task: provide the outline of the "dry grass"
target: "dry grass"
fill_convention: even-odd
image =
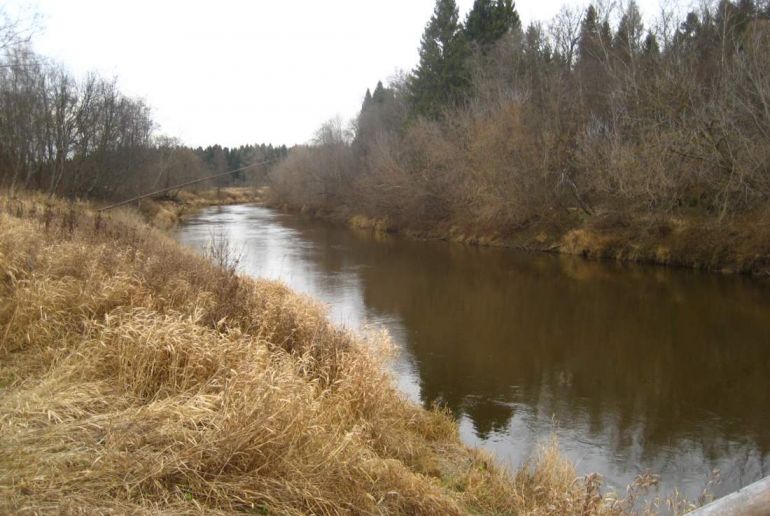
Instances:
[[[143,199],[138,204],[138,211],[143,217],[145,221],[158,228],[167,229],[174,227],[187,214],[207,206],[253,203],[263,201],[267,190],[263,187],[258,189],[251,187],[228,187],[196,191],[184,190],[164,197]]]
[[[260,188],[250,187],[228,187],[224,188],[215,188],[204,190],[193,191],[185,190],[179,192],[178,196],[178,201],[184,204],[201,206],[231,204],[236,204],[254,202],[262,198],[265,191],[264,187]]]
[[[568,232],[562,237],[558,250],[564,253],[582,255],[589,258],[597,258],[668,265],[728,273],[740,273],[762,276],[770,276],[770,211],[766,208],[739,215],[718,223],[701,217],[684,217],[662,216],[633,217],[615,213],[602,214],[586,221],[579,227]]]
[[[383,334],[351,335],[329,324],[322,307],[276,283],[240,277],[182,248],[126,210],[101,218],[85,204],[71,205],[30,195],[17,199],[0,198],[0,513],[227,513],[235,511],[265,514],[593,514],[622,512],[623,504],[600,496],[595,478],[580,479],[552,448],[514,477],[502,471],[485,454],[462,447],[454,421],[442,411],[426,411],[401,397],[380,364],[389,344]]]

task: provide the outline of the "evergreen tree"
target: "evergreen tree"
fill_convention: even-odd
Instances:
[[[382,81],[378,81],[376,88],[372,97],[372,101],[377,104],[381,104],[384,103],[388,94],[387,90],[384,87]]]
[[[659,60],[660,58],[660,48],[657,39],[653,33],[648,32],[642,44],[640,61],[643,74],[642,80],[646,83],[652,81],[657,74]]]
[[[520,19],[515,7],[515,3],[511,0],[475,0],[473,7],[466,18],[465,27],[465,33],[468,40],[477,44],[483,50],[487,49],[508,32],[520,28]]]
[[[731,46],[740,41],[742,36],[751,20],[756,18],[757,13],[757,9],[753,0],[740,0],[734,4],[727,0],[721,0],[716,11],[715,22],[723,39],[727,39],[722,43]]]
[[[648,32],[643,44],[642,53],[647,58],[657,58],[660,54],[660,50],[659,45],[656,38],[654,34]]]
[[[628,63],[641,50],[642,40],[642,36],[644,29],[641,14],[635,1],[632,0],[628,5],[619,22],[618,29],[612,42],[613,52],[624,62]]]
[[[366,111],[369,106],[371,105],[372,101],[372,95],[369,89],[367,88],[361,110],[362,112]]]
[[[368,103],[358,116],[355,137],[353,143],[360,150],[366,151],[366,144],[374,142],[378,133],[397,131],[403,124],[404,111],[402,108],[403,104],[397,100],[395,89],[385,86],[379,81]]]
[[[598,15],[594,6],[590,4],[583,18],[581,25],[578,47],[578,56],[579,60],[584,61],[597,58],[600,54],[599,37],[599,28]]]
[[[408,80],[408,91],[410,103],[414,113],[434,118],[438,117],[445,106],[456,105],[464,99],[470,83],[469,76],[465,61],[468,55],[468,46],[461,26],[458,21],[458,10],[454,0],[437,0],[434,12],[423,34],[419,52],[421,61]]]
[[[612,41],[612,32],[607,20],[600,22],[598,14],[593,5],[588,6],[581,25],[578,46],[578,58],[575,69],[576,75],[580,85],[585,108],[596,117],[603,118],[607,113],[607,95],[609,88],[610,79],[607,68],[607,52],[610,48]]]
[[[598,53],[599,59],[606,59],[607,51],[611,46],[613,38],[612,29],[608,20],[606,18],[600,27],[599,36],[599,47],[600,51]]]

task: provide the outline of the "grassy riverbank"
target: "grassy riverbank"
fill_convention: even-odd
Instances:
[[[443,411],[427,411],[404,400],[380,365],[389,345],[383,334],[352,335],[329,324],[322,306],[275,283],[235,275],[224,247],[211,250],[215,264],[186,250],[127,210],[100,217],[89,204],[72,204],[30,195],[15,199],[0,198],[0,512],[53,513],[86,511],[193,513],[234,511],[289,514],[379,513],[424,514],[580,514],[621,512],[630,502],[600,496],[596,478],[580,478],[552,447],[540,453],[532,465],[511,476],[482,453],[461,445],[456,425]]]
[[[374,217],[345,210],[318,210],[293,206],[274,198],[267,203],[281,210],[298,212],[306,215],[359,229],[398,234],[421,240],[445,240],[471,245],[505,247],[534,252],[558,253],[582,256],[586,258],[679,267],[723,273],[737,273],[770,277],[770,209],[759,210],[726,220],[720,220],[692,215],[670,216],[656,215],[634,216],[616,212],[599,212],[591,216],[575,212],[562,214],[552,219],[540,221],[529,226],[502,231],[475,225],[467,225],[457,221],[433,224],[426,224],[419,220],[397,222],[385,217]]]
[[[260,202],[264,200],[266,192],[265,188],[243,187],[228,187],[194,191],[181,190],[177,193],[163,197],[147,198],[137,201],[136,206],[137,210],[142,216],[146,222],[160,229],[169,229],[177,225],[182,218],[204,207]]]

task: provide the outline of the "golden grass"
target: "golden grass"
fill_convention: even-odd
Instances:
[[[603,214],[585,222],[581,227],[568,231],[561,239],[559,252],[587,257],[677,266],[726,273],[740,273],[762,276],[770,276],[770,209],[765,208],[722,221],[710,220],[703,217],[639,216],[635,218],[617,213]]]
[[[167,229],[174,227],[183,217],[192,212],[208,206],[239,204],[261,202],[266,195],[266,188],[242,187],[228,187],[203,190],[182,190],[170,197],[156,198],[146,198],[137,203],[138,211],[143,217],[145,221],[158,228]]]
[[[461,445],[454,420],[439,410],[427,411],[403,399],[380,364],[389,344],[383,334],[352,335],[331,325],[321,306],[277,283],[240,277],[186,250],[127,210],[100,217],[86,204],[71,205],[28,194],[18,200],[0,196],[0,513],[161,513],[172,514],[248,512],[262,514],[592,514],[622,512],[624,503],[600,496],[595,478],[581,479],[551,446],[530,466],[511,476],[484,454]]]

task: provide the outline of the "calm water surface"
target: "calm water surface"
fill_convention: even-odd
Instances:
[[[623,489],[637,474],[649,471],[661,475],[661,494],[677,488],[688,497],[697,498],[713,470],[720,470],[721,481],[713,491],[719,496],[770,474],[770,285],[755,280],[653,268],[615,266],[576,259],[377,236],[252,206],[208,208],[179,228],[179,241],[203,250],[214,235],[224,235],[241,255],[241,272],[281,280],[294,289],[323,300],[337,323],[353,328],[374,324],[386,327],[402,351],[392,365],[398,385],[407,396],[428,407],[436,400],[450,407],[460,422],[461,434],[466,443],[487,449],[512,468],[522,465],[539,443],[556,434],[561,451],[576,463],[580,473],[600,472],[610,488]]]

